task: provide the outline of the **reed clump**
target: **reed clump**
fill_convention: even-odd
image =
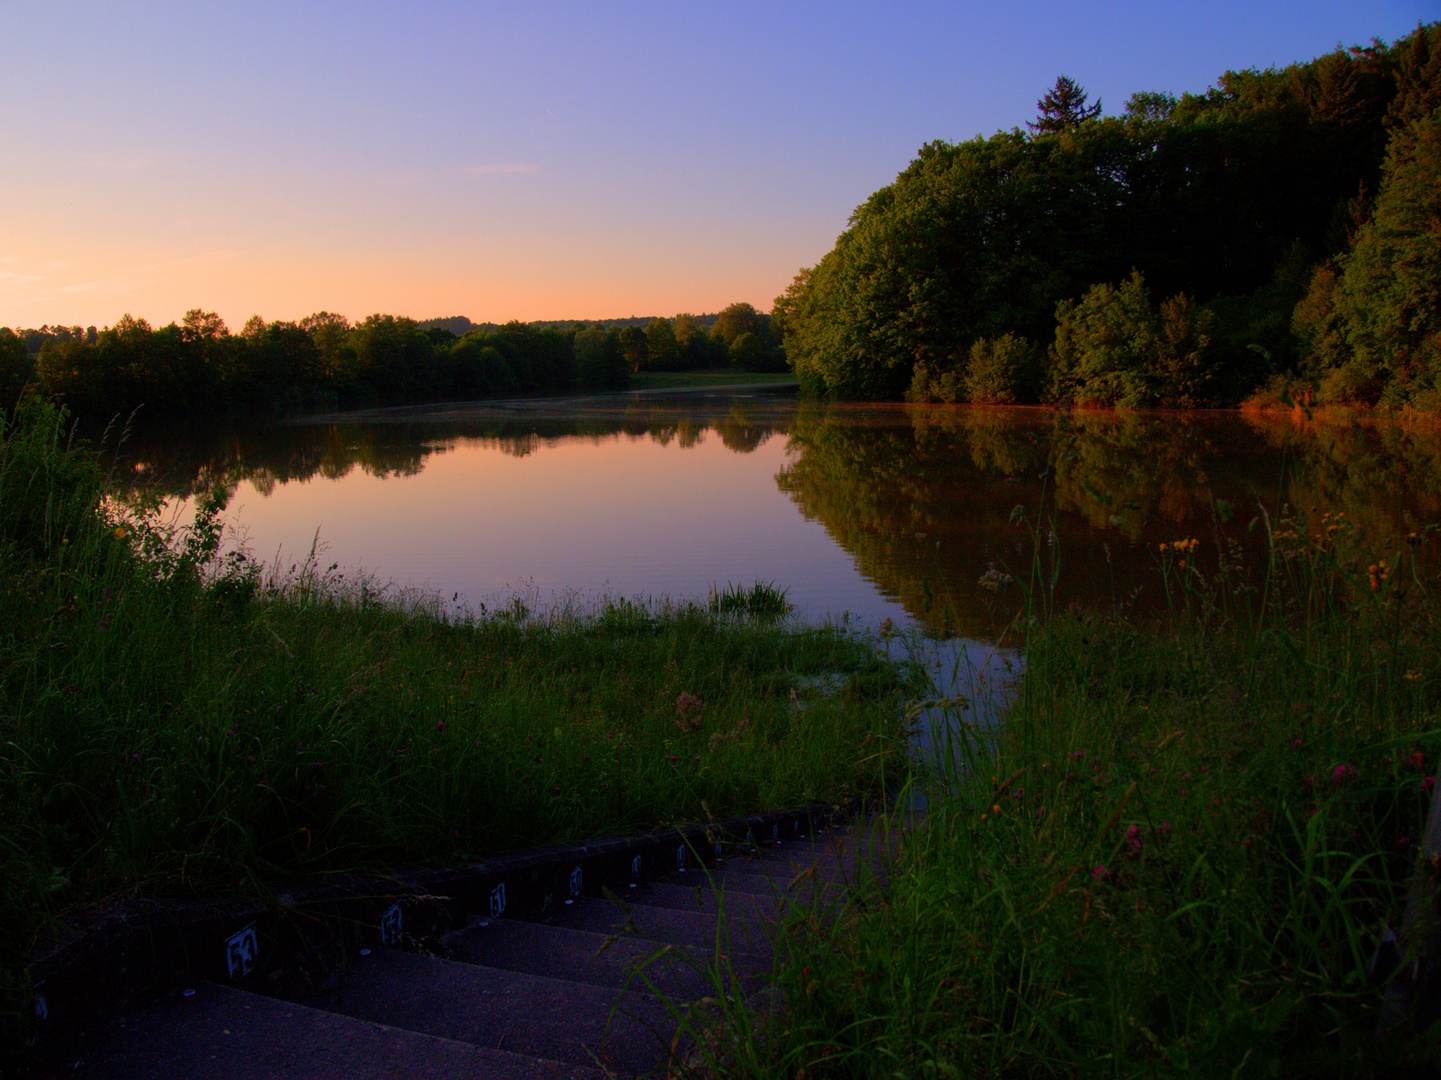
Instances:
[[[291,567],[262,567],[224,543],[221,496],[202,499],[192,525],[168,524],[158,501],[121,497],[108,485],[96,452],[68,443],[62,413],[33,399],[23,403],[0,437],[0,944],[0,1002],[25,991],[24,959],[47,924],[80,906],[139,891],[185,895],[263,891],[283,879],[379,868],[455,863],[500,850],[883,792],[903,772],[903,696],[913,692],[909,673],[849,630],[712,615],[703,604],[607,599],[539,614],[521,597],[495,611],[456,613],[438,601],[347,578],[312,554]]]
[[[1382,1023],[1383,993],[1370,968],[1386,926],[1401,922],[1441,750],[1441,679],[1432,528],[1416,528],[1395,550],[1379,551],[1341,514],[1315,520],[1258,511],[1254,525],[1270,538],[1265,564],[1248,567],[1216,541],[1181,535],[1153,555],[1170,610],[1156,621],[1048,609],[1043,596],[1033,599],[1024,670],[1000,731],[980,728],[956,705],[941,703],[949,734],[923,819],[891,821],[908,832],[884,899],[825,920],[797,911],[775,976],[788,1004],[780,1022],[760,1026],[732,1002],[725,1045],[728,1075],[820,1077],[1430,1075],[1441,1057],[1441,1034],[1402,1015]],[[1055,581],[1050,567],[1039,567],[1032,581]]]

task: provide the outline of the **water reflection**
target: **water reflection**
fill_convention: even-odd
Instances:
[[[1021,585],[1058,566],[1054,604],[1135,610],[1158,604],[1154,571],[1159,543],[1193,535],[1254,567],[1263,562],[1266,517],[1345,511],[1371,541],[1394,548],[1409,530],[1438,521],[1441,441],[1435,435],[1365,427],[1307,430],[1276,420],[1254,420],[1234,414],[1139,414],[919,406],[890,411],[802,405],[790,433],[795,455],[776,479],[804,514],[823,523],[838,544],[855,555],[859,570],[937,636],[994,640],[1022,608]]]
[[[377,478],[418,476],[429,458],[465,445],[523,459],[545,449],[578,442],[595,446],[623,439],[648,439],[659,445],[692,449],[713,429],[727,449],[749,453],[785,427],[794,408],[788,396],[733,397],[712,395],[636,396],[628,398],[590,399],[573,404],[548,401],[370,410],[290,422],[243,422],[184,431],[158,426],[142,427],[128,435],[114,453],[120,477],[172,496],[186,497],[221,485],[232,493],[242,481],[268,496],[277,485],[314,479],[342,480],[356,470]]]
[[[691,597],[728,582],[775,581],[809,618],[846,612],[873,625],[888,617],[915,625],[937,640],[997,641],[1018,616],[1034,566],[1058,567],[1054,603],[1143,610],[1158,599],[1153,573],[1158,543],[1193,535],[1255,565],[1264,554],[1263,514],[1345,512],[1373,542],[1392,546],[1407,531],[1441,520],[1441,437],[1395,427],[1309,424],[1228,414],[1117,413],[951,407],[822,405],[773,396],[729,397],[713,394],[390,410],[176,437],[139,436],[122,448],[119,470],[180,499],[218,485],[227,489],[256,554],[303,551],[318,528],[339,562],[476,601],[523,580],[541,589]]]

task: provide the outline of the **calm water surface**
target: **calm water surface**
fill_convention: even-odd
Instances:
[[[993,642],[1021,606],[1019,586],[982,587],[988,572],[1024,577],[1036,553],[1060,563],[1056,602],[1140,608],[1157,601],[1156,554],[1160,542],[1197,536],[1203,567],[1219,544],[1252,561],[1262,552],[1266,517],[1343,512],[1383,546],[1441,519],[1441,439],[1399,428],[1301,424],[1227,414],[1087,413],[943,407],[818,405],[776,395],[724,396],[715,393],[386,410],[188,438],[141,439],[126,446],[123,467],[180,499],[219,483],[232,492],[229,519],[255,557],[285,566],[303,559],[318,540],[323,564],[455,598],[478,610],[518,594],[542,606],[575,596],[703,598],[712,586],[767,581],[785,589],[803,619],[836,617],[873,627],[888,618],[939,639]]]

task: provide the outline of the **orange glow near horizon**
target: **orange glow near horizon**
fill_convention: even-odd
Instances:
[[[0,261],[0,324],[15,328],[54,325],[108,326],[127,313],[161,327],[194,308],[218,312],[234,333],[255,313],[268,321],[297,320],[320,310],[337,312],[356,322],[374,312],[423,319],[464,315],[476,323],[569,319],[584,320],[715,312],[742,299],[767,312],[795,269],[776,271],[776,284],[758,290],[742,267],[721,265],[702,275],[681,269],[663,283],[634,258],[602,267],[578,257],[549,268],[536,256],[500,249],[493,260],[509,270],[492,269],[481,256],[419,257],[414,253],[360,255],[338,262],[311,253],[291,252],[268,258],[252,252],[223,248],[186,255],[144,249],[131,259],[103,252],[88,252],[81,261],[29,259],[13,256]]]
[[[799,269],[819,262],[858,208],[933,140],[959,142],[1024,125],[1059,72],[1070,73],[1115,116],[1133,92],[1204,93],[1224,72],[1285,66],[1346,45],[1412,33],[1428,4],[1301,0],[1264,4],[1189,0],[1136,13],[1030,0],[1007,4],[761,5],[720,18],[706,8],[676,4],[404,5],[380,0],[363,5],[10,4],[5,16],[12,49],[0,74],[7,165],[0,179],[0,326],[111,325],[125,313],[164,326],[194,308],[217,312],[233,330],[252,315],[288,321],[325,309],[357,321],[372,313],[496,322],[705,314],[742,300],[768,311]]]

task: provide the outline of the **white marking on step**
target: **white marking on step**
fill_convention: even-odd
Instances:
[[[225,940],[225,946],[229,975],[232,980],[239,979],[250,973],[254,966],[258,956],[258,943],[255,926],[253,923]]]

